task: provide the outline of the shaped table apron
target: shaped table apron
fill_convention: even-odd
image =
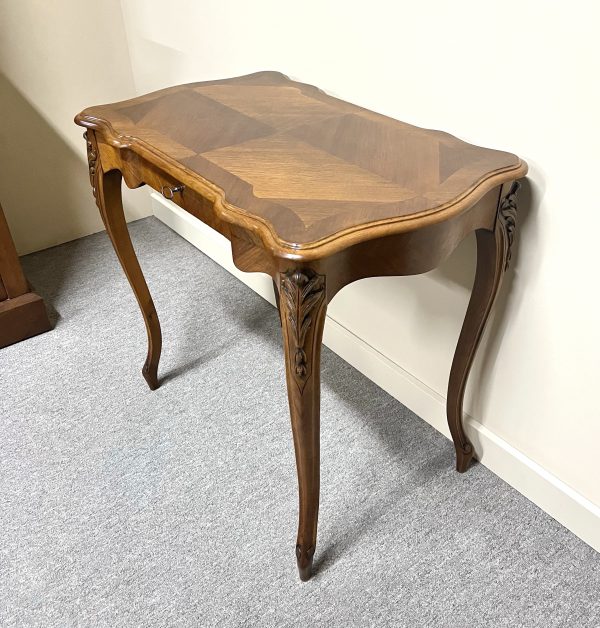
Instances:
[[[94,146],[92,162],[101,162],[104,171],[119,170],[128,188],[136,188],[146,185],[163,194],[165,190],[177,190],[167,198],[230,240],[235,265],[242,271],[267,273],[276,280],[278,274],[292,267],[308,265],[320,274],[327,275],[327,297],[329,302],[340,289],[352,282],[369,277],[414,275],[427,272],[437,267],[470,232],[482,229],[493,231],[500,199],[509,190],[512,183],[495,186],[461,212],[448,215],[441,212],[425,218],[404,221],[399,232],[379,235],[353,244],[351,239],[347,239],[348,244],[331,246],[324,249],[283,248],[257,231],[255,222],[247,221],[246,225],[228,222],[214,209],[217,196],[208,185],[204,190],[197,190],[194,180],[181,173],[178,178],[126,147],[117,147],[106,141],[100,134],[90,130],[85,133],[89,144]],[[398,232],[398,224],[393,227]]]

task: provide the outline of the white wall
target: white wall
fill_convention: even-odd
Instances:
[[[488,4],[474,1],[362,2],[310,0],[292,5],[274,0],[239,2],[170,0],[168,14],[178,19],[165,19],[166,3],[156,0],[122,0],[135,84],[140,93],[173,84],[242,74],[262,69],[276,69],[369,108],[422,126],[445,129],[470,142],[515,152],[528,161],[531,171],[521,200],[520,229],[515,258],[471,379],[466,406],[475,420],[596,505],[600,505],[600,413],[596,387],[600,369],[600,339],[596,293],[598,284],[594,255],[600,223],[600,206],[594,187],[600,165],[598,154],[600,98],[596,86],[600,55],[596,29],[600,18],[598,3],[578,1],[568,4],[538,0],[511,0]],[[343,290],[329,308],[333,318],[434,391],[445,397],[450,362],[469,294],[474,270],[474,243],[472,237],[439,269],[423,277],[365,280]]]
[[[73,124],[73,116],[87,106],[135,96],[131,66],[119,0],[58,0],[51,2],[28,0],[24,2],[7,1],[0,3],[0,197],[19,252],[25,254],[89,234],[103,228],[89,185],[83,129]],[[134,191],[124,194],[129,219],[150,215],[151,210],[147,192]]]

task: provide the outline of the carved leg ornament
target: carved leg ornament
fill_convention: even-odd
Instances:
[[[161,329],[152,298],[132,245],[124,215],[121,194],[121,173],[117,170],[103,171],[94,133],[89,131],[84,134],[87,145],[90,179],[94,196],[107,231],[119,260],[138,302],[146,327],[148,339],[148,351],[142,373],[151,391],[158,387],[157,371],[162,345]]]
[[[500,202],[493,232],[482,229],[476,231],[477,243],[477,266],[474,285],[452,364],[449,381],[447,404],[447,417],[457,456],[456,467],[459,472],[467,471],[473,456],[473,448],[465,434],[463,426],[463,402],[467,379],[480,341],[493,304],[500,287],[504,273],[509,266],[516,225],[516,195],[520,187],[519,182],[514,182],[509,192]]]
[[[320,358],[322,337],[326,311],[325,277],[306,268],[279,274],[280,307],[286,366],[286,376],[299,486],[299,519],[296,554],[300,578],[304,581],[310,579],[316,543],[319,502],[320,464]]]

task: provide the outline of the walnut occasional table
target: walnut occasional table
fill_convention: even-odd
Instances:
[[[446,413],[456,451],[458,472],[467,470],[474,453],[462,427],[463,394],[473,358],[510,257],[515,227],[517,180],[527,173],[527,165],[513,154],[473,146],[445,133],[417,128],[334,98],[312,86],[296,82],[277,72],[262,72],[237,78],[177,86],[123,102],[88,108],[76,117],[76,123],[85,127],[91,182],[98,207],[121,264],[138,301],[148,331],[148,352],[142,372],[151,390],[158,386],[157,372],[162,342],[158,317],[128,233],[121,202],[121,177],[131,189],[147,184],[231,240],[234,262],[241,271],[268,273],[273,278],[282,327],[288,394],[299,484],[299,519],[296,554],[301,580],[309,580],[316,546],[320,471],[320,351],[327,304],[343,286],[365,277],[420,274],[437,267],[469,232],[477,232],[477,267],[474,285],[450,373]]]

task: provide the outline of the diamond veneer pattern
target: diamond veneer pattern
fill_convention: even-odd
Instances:
[[[435,210],[463,195],[493,171],[517,166],[519,162],[515,155],[469,145],[447,134],[418,128],[335,99],[312,87],[296,83],[276,73],[265,73],[248,77],[176,87],[120,104],[93,108],[110,121],[110,112],[115,112],[114,128],[117,132],[141,139],[223,189],[226,202],[268,221],[281,239],[293,243],[306,243],[364,223]]]

